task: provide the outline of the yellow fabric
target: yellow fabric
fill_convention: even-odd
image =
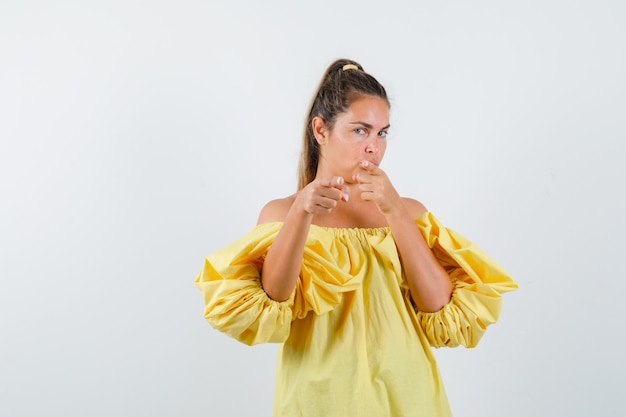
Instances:
[[[499,266],[468,240],[441,225],[430,212],[416,219],[416,224],[455,285],[451,302],[438,312],[426,313],[414,310],[390,228],[361,229],[310,227],[300,275],[294,292],[288,300],[279,303],[270,299],[261,288],[260,271],[264,256],[283,223],[260,224],[239,240],[208,257],[195,282],[205,299],[205,318],[215,328],[249,345],[267,342],[283,343],[279,352],[274,416],[341,417],[423,416],[434,417],[450,415],[447,399],[430,346],[476,346],[488,325],[495,322],[500,312],[502,293],[515,289],[518,285]]]

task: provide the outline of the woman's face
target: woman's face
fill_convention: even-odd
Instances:
[[[378,166],[381,162],[385,153],[387,142],[387,136],[389,128],[389,107],[386,101],[382,98],[370,96],[362,96],[354,101],[346,112],[339,114],[332,129],[328,133],[321,145],[320,163],[318,167],[318,173],[325,175],[335,175],[342,176],[346,182],[352,182],[352,176],[359,171],[359,164],[363,161],[367,161]]]

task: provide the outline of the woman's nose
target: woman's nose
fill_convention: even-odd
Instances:
[[[375,141],[369,141],[366,143],[366,147],[365,149],[366,153],[374,154],[378,152],[378,143]]]

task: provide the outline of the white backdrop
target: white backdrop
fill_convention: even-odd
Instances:
[[[503,314],[476,349],[436,350],[455,416],[624,416],[625,359],[622,353],[626,193],[623,143],[626,135],[626,3],[619,0],[569,1],[321,1],[302,3],[283,1],[60,1],[1,0],[0,17],[0,416],[270,416],[273,402],[275,345],[247,347],[212,329],[202,318],[202,300],[193,282],[205,256],[251,229],[264,202],[293,193],[303,119],[307,104],[326,66],[337,57],[355,58],[387,87],[392,101],[392,132],[384,167],[402,194],[423,201],[442,221],[478,244],[517,279],[521,289],[504,297]]]

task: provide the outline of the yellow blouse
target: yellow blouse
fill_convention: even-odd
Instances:
[[[264,257],[282,225],[278,222],[259,225],[242,238],[207,257],[195,282],[205,298],[205,319],[215,328],[248,345],[267,342],[283,343],[279,351],[274,416],[348,417],[419,416],[437,417],[451,415],[443,385],[430,346],[475,346],[489,325],[497,320],[501,306],[501,294],[516,289],[517,285],[506,272],[467,239],[441,225],[431,213],[426,213],[415,221],[422,234],[454,283],[454,291],[450,302],[437,313],[418,312],[412,303],[391,232],[387,227],[373,229],[310,227],[297,286],[288,301],[278,302],[270,299],[261,287],[260,272]]]

